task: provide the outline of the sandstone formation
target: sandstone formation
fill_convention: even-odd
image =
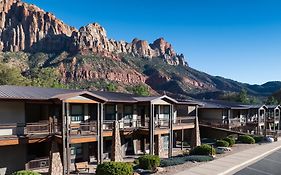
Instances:
[[[90,24],[86,26],[82,27],[78,30],[65,24],[60,20],[56,18],[53,14],[44,11],[34,5],[30,5],[19,0],[2,0],[0,3],[0,51],[6,51],[17,52],[17,51],[40,52],[59,52],[66,51],[72,53],[94,53],[106,57],[115,59],[119,59],[119,54],[130,54],[134,56],[151,58],[156,57],[160,57],[169,64],[174,65],[187,65],[183,55],[177,55],[170,43],[166,42],[162,37],[149,44],[146,40],[133,39],[133,41],[129,43],[124,41],[116,41],[112,39],[108,39],[104,28],[96,23]]]

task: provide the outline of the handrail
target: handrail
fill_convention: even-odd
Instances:
[[[39,158],[31,160],[27,163],[26,164],[26,169],[31,170],[39,169],[44,168],[48,168],[50,163],[49,157],[42,157],[44,158]]]

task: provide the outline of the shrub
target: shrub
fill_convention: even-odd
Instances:
[[[228,147],[229,145],[229,143],[227,141],[223,140],[217,140],[216,145],[216,146],[221,147]]]
[[[159,156],[153,155],[145,155],[143,156],[142,156],[138,158],[139,162],[139,167],[146,170],[153,170],[160,165],[160,160]]]
[[[191,149],[190,155],[211,155],[216,153],[215,149],[210,146],[211,145],[204,144],[202,145],[197,147],[192,150]]]
[[[253,137],[255,141],[255,143],[257,143],[261,142],[264,138],[263,136],[253,136]]]
[[[238,140],[243,143],[252,144],[256,143],[255,142],[254,138],[248,135],[242,135],[244,136],[239,136]]]
[[[41,174],[36,172],[23,170],[22,171],[18,171],[13,173],[12,175],[41,175]]]
[[[205,162],[213,160],[214,159],[210,156],[204,156],[200,155],[202,156],[189,156],[177,157],[165,159],[162,159],[160,163],[160,166],[163,167],[173,166],[183,164],[186,162],[191,161],[201,162]]]
[[[127,163],[121,162],[106,162],[102,164],[100,164],[98,165],[96,171],[96,175],[132,175],[133,173],[133,169],[132,165]]]
[[[227,137],[223,139],[224,141],[228,142],[230,147],[234,145],[235,143],[235,139],[230,137]]]

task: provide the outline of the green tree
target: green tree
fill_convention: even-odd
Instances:
[[[150,95],[148,87],[144,85],[138,85],[133,88],[133,93],[141,96],[149,96]]]
[[[248,95],[246,90],[244,89],[242,89],[242,90],[238,95],[237,101],[242,103],[249,104],[250,103],[250,99]]]
[[[0,84],[3,85],[17,85],[21,86],[28,85],[30,84],[30,80],[21,75],[21,71],[19,69],[15,68],[11,68],[5,65],[0,63]]]
[[[267,98],[266,103],[268,105],[278,105],[279,103],[277,99],[275,97],[271,96]]]
[[[106,87],[107,91],[113,92],[116,92],[117,88],[118,87],[114,84],[112,83],[108,83],[110,84],[106,84],[108,85]]]
[[[30,74],[31,84],[33,86],[45,87],[58,88],[66,88],[66,86],[61,83],[60,82],[60,77],[59,73],[56,69],[52,68],[37,68],[32,70],[31,70]]]

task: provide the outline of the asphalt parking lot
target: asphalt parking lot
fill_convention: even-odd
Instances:
[[[281,149],[278,150],[268,156],[249,166],[243,169],[236,173],[234,174],[237,175],[281,175]]]

